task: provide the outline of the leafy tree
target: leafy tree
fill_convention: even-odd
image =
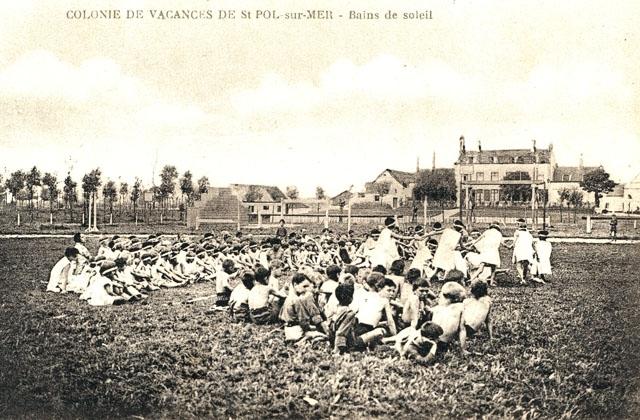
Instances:
[[[316,186],[316,199],[321,200],[325,199],[326,197],[326,195],[324,190],[322,187],[318,186],[317,188]]]
[[[63,197],[66,205],[68,205],[70,212],[71,221],[73,224],[73,208],[74,204],[77,200],[76,188],[77,184],[72,179],[69,173],[64,181],[63,193]]]
[[[26,175],[22,170],[17,170],[10,175],[9,179],[6,180],[5,185],[7,189],[11,193],[12,197],[12,202],[17,199],[18,193],[24,189],[25,183],[25,179]]]
[[[610,175],[601,167],[596,169],[585,174],[583,181],[580,182],[580,187],[586,191],[595,193],[595,206],[599,207],[601,195],[611,192],[617,184],[614,181],[610,180]]]
[[[85,202],[84,206],[85,208],[86,220],[87,224],[89,222],[88,218],[89,214],[88,213],[89,199],[91,196],[95,200],[99,188],[102,184],[101,177],[101,172],[98,167],[87,174],[84,175],[82,181],[82,187],[84,194]]]
[[[53,203],[56,202],[59,194],[57,187],[57,180],[56,176],[50,173],[45,173],[42,179],[42,184],[47,187],[47,192],[48,198],[50,205],[50,211],[53,212]]]
[[[456,185],[454,172],[443,169],[436,169],[421,171],[418,175],[414,189],[413,194],[415,200],[422,201],[425,197],[429,202],[438,202],[443,210],[446,202],[455,201],[456,195]]]
[[[501,191],[501,197],[506,201],[531,201],[531,184],[516,184],[514,185],[501,185],[500,189]],[[507,181],[520,180],[532,180],[529,172],[519,171],[517,172],[509,172],[504,176],[503,180]]]
[[[132,188],[130,198],[132,202],[134,211],[134,221],[137,217],[137,204],[139,199],[140,199],[142,192],[142,188],[140,179],[136,178],[136,179]]]
[[[286,191],[286,196],[290,199],[296,200],[299,196],[299,193],[297,187],[293,186],[287,186]]]
[[[571,190],[567,188],[563,188],[558,191],[558,194],[561,206],[565,201],[567,202],[567,206],[570,206],[570,201],[569,199],[571,195]]]
[[[192,200],[194,192],[194,186],[191,171],[186,171],[180,180],[180,189],[183,196],[183,202],[186,195],[187,201],[189,204]]]
[[[120,213],[122,213],[122,206],[125,201],[129,191],[129,188],[128,183],[124,182],[123,181],[120,185],[119,192],[121,204],[120,207]]]
[[[42,185],[42,178],[40,172],[35,165],[25,176],[25,186],[29,202],[29,206],[31,218],[32,222],[34,217],[33,212],[33,199],[35,195],[35,188]]]
[[[584,194],[580,191],[578,189],[574,189],[570,191],[568,198],[568,202],[575,208],[579,207],[583,202],[584,198]]]
[[[109,202],[109,207],[110,213],[113,213],[113,202],[117,197],[117,190],[114,182],[110,180],[104,184],[102,191],[103,195],[103,200],[108,200]]]
[[[175,182],[178,177],[178,173],[175,166],[169,165],[165,165],[162,170],[160,175],[161,181],[158,192],[153,196],[160,199],[164,207],[164,202],[175,193]]]
[[[198,193],[200,194],[204,194],[208,192],[209,191],[210,183],[207,177],[203,176],[197,181],[198,185]]]
[[[254,185],[250,185],[247,191],[244,196],[244,201],[247,202],[254,202],[258,201],[262,198],[262,194],[260,190],[257,186]]]

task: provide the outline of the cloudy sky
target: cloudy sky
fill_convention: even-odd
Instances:
[[[483,148],[529,148],[534,138],[541,148],[552,142],[560,165],[576,165],[582,152],[587,165],[603,164],[617,180],[628,181],[640,171],[640,5],[635,1],[535,1],[526,5],[500,1],[441,0],[421,1],[293,1],[267,2],[207,0],[163,1],[61,1],[2,2],[0,9],[0,174],[35,165],[62,178],[71,167],[76,178],[98,166],[108,178],[130,182],[138,175],[148,186],[165,163],[209,178],[214,186],[235,182],[298,186],[302,193],[310,196],[319,184],[332,194],[372,179],[385,168],[414,171],[417,157],[423,166],[430,166],[434,150],[438,166],[453,166],[461,133],[473,149],[481,139]],[[276,9],[281,13],[320,7],[334,11],[336,19],[323,21],[247,20],[159,20],[149,17],[149,9],[241,10]],[[65,17],[68,10],[91,9],[145,9],[144,20],[70,20]],[[347,20],[349,10],[378,12],[425,10],[425,5],[432,10],[433,21]]]

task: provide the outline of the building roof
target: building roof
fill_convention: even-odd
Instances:
[[[259,190],[262,194],[262,201],[271,201],[278,202],[282,199],[286,199],[286,195],[276,186],[272,186],[249,184],[231,184],[231,187],[236,190],[239,196],[243,197],[247,193],[250,188],[255,188]]]
[[[580,167],[558,166],[554,169],[553,176],[553,182],[578,182],[582,181],[585,174],[594,170],[598,169],[598,167]]]
[[[398,182],[404,186],[402,187],[407,187],[411,183],[415,183],[415,179],[416,173],[414,172],[408,172],[390,169],[387,168],[376,177],[376,181],[383,173],[387,172]]]
[[[466,164],[471,163],[478,164],[489,164],[496,163],[511,164],[515,163],[528,164],[536,163],[536,154],[538,159],[537,163],[550,163],[551,150],[547,149],[536,149],[535,153],[532,149],[502,149],[500,150],[468,150],[460,154],[457,163],[461,163]]]

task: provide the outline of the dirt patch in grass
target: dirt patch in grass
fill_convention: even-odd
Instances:
[[[496,338],[489,342],[483,335],[472,340],[469,347],[478,354],[464,359],[454,350],[433,366],[419,366],[399,358],[383,347],[372,353],[331,356],[325,346],[298,348],[284,345],[282,331],[275,326],[259,326],[229,323],[222,314],[204,315],[208,303],[182,304],[189,298],[213,293],[213,284],[200,284],[186,288],[155,292],[147,303],[95,309],[71,296],[44,293],[48,272],[68,243],[61,239],[0,240],[0,285],[3,291],[0,306],[0,416],[39,418],[152,416],[169,418],[200,417],[324,417],[335,416],[470,417],[488,415],[495,417],[542,417],[637,418],[640,337],[639,286],[640,249],[635,245],[555,244],[553,284],[543,287],[519,287],[509,277],[491,291],[495,302],[494,319]]]

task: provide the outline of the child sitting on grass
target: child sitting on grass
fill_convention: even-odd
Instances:
[[[314,293],[314,285],[308,277],[302,273],[295,273],[291,280],[291,289],[292,295],[287,298],[292,300],[287,307],[285,331],[285,342],[298,342],[308,340],[313,340],[325,337],[329,332],[329,328],[327,323],[323,318],[321,312],[316,303]]]
[[[241,277],[241,281],[233,290],[230,295],[229,302],[229,312],[231,320],[238,322],[240,321],[249,322],[250,318],[248,300],[250,292],[255,284],[255,277],[254,272],[247,270],[242,273]]]
[[[355,330],[356,318],[355,314],[349,307],[353,300],[354,286],[352,282],[345,282],[337,287],[334,294],[338,302],[337,308],[334,314],[328,319],[331,341],[334,353],[345,353],[349,348],[354,348],[356,343]]]
[[[234,260],[229,259],[225,259],[222,264],[221,269],[216,272],[216,302],[214,309],[225,310],[228,306],[229,299],[232,289],[229,282],[230,277],[236,272]]]
[[[471,296],[467,298],[463,301],[462,324],[459,337],[462,350],[466,352],[467,337],[473,337],[477,331],[481,328],[483,324],[487,327],[488,335],[490,340],[492,337],[492,326],[490,318],[490,314],[492,301],[488,294],[488,284],[483,280],[474,280],[471,285]]]
[[[102,306],[126,303],[126,299],[119,295],[113,283],[114,277],[117,267],[114,261],[108,260],[102,264],[100,271],[100,275],[97,275],[92,278],[91,282],[81,297],[82,299],[86,299],[89,304],[93,306]]]
[[[389,299],[395,295],[396,286],[393,280],[384,277],[380,280],[376,280],[379,275],[372,273],[367,282],[368,291],[363,296],[358,304],[357,313],[357,323],[355,327],[355,333],[358,338],[357,346],[362,349],[374,347],[381,338],[386,334],[387,330],[380,326],[383,316],[386,320],[387,324],[386,326],[391,335],[395,335],[397,332]]]
[[[251,320],[257,324],[264,324],[271,323],[276,321],[281,307],[282,300],[287,297],[286,294],[282,293],[278,290],[273,288],[268,285],[270,271],[262,266],[258,266],[255,272],[255,283],[249,292],[247,301]]]
[[[79,253],[78,249],[70,247],[65,249],[64,257],[61,258],[54,266],[51,271],[49,280],[46,291],[61,293],[67,293],[67,284],[72,273],[72,265],[77,261]]]
[[[325,272],[327,277],[320,286],[320,293],[318,297],[318,305],[322,310],[339,284],[339,277],[342,270],[339,266],[335,265],[331,265],[326,268]]]
[[[430,290],[431,284],[427,279],[422,278],[417,281],[413,282],[412,289],[413,287],[412,294],[408,297],[403,306],[401,315],[398,320],[398,325],[399,329],[410,327],[419,328],[430,316],[430,310],[431,300],[438,297]]]
[[[442,328],[443,332],[438,339],[438,343],[439,351],[446,351],[453,340],[459,335],[462,319],[462,314],[464,307],[463,302],[466,292],[464,288],[457,282],[464,278],[463,273],[453,269],[448,275],[449,281],[443,285],[440,294],[438,304],[431,309],[432,315],[431,321],[438,325]]]

